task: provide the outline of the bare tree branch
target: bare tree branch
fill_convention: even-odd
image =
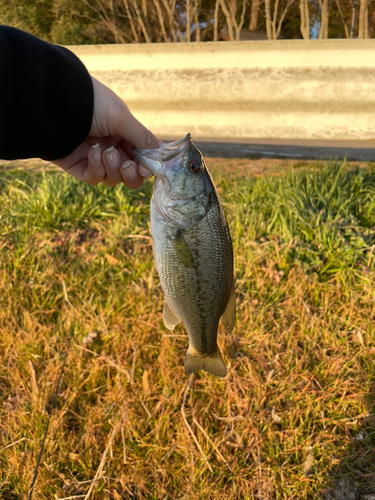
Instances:
[[[135,27],[132,16],[130,12],[129,5],[127,0],[123,0],[123,1],[127,14],[131,28],[134,38],[135,42],[138,43],[139,43],[139,39],[138,34]]]
[[[142,0],[142,12],[145,19],[147,19],[147,0]]]
[[[97,5],[98,3],[99,10],[92,5],[86,0],[83,0],[83,3],[88,6],[91,10],[97,14],[99,18],[110,32],[114,35],[115,39],[118,38],[121,43],[126,43],[125,39],[121,34],[117,27],[112,23],[105,10],[103,6],[100,2],[96,1]]]
[[[356,10],[356,0],[353,0],[352,5],[352,18],[351,22],[350,37],[352,39],[354,35],[355,18]]]
[[[174,13],[176,0],[172,0],[170,5],[168,4],[168,0],[162,0],[163,5],[167,12],[168,13],[169,29],[172,36],[173,42],[177,42],[177,39],[175,31],[176,31],[176,24],[174,18]],[[182,35],[180,31],[178,29],[178,31],[180,35],[180,39],[182,39]]]
[[[273,39],[277,39],[275,37],[276,28],[277,16],[278,12],[279,0],[277,0],[275,1],[273,17],[271,24],[272,28]]]
[[[272,25],[271,20],[271,13],[270,0],[265,0],[265,7],[266,27],[268,41],[273,39]]]
[[[186,0],[186,40],[189,44],[190,41],[191,31],[191,17],[190,0]]]
[[[282,25],[283,22],[287,13],[287,12],[292,4],[293,4],[294,0],[289,0],[286,5],[282,14],[280,18],[277,30],[275,34],[274,35],[274,39],[277,39],[281,31]]]
[[[143,21],[142,16],[138,7],[137,2],[136,0],[131,0],[133,7],[136,13],[137,19],[142,31],[145,38],[146,43],[150,43],[150,39],[147,30]]]
[[[163,16],[159,0],[153,0],[155,7],[157,11],[159,21],[163,37],[165,42],[169,42],[170,41],[167,36],[164,24]]]
[[[199,7],[199,3],[198,5],[199,0],[194,0],[194,19],[196,34],[196,42],[200,42],[200,32],[199,17],[198,13]]]
[[[238,41],[240,38],[240,33],[242,29],[244,23],[246,10],[247,4],[247,0],[243,0],[243,5],[241,17],[239,26],[238,27]]]
[[[109,0],[109,2],[110,18],[113,25],[113,26],[117,28],[116,23],[116,18],[114,8],[113,0]],[[117,29],[116,28],[115,41],[117,44],[119,41],[119,34]]]
[[[219,4],[220,0],[216,0],[215,6],[214,17],[214,41],[218,41],[218,20]]]
[[[328,38],[328,24],[329,4],[329,0],[319,0],[319,4],[321,8],[321,19],[320,28],[319,32],[318,39],[323,39]]]
[[[368,38],[368,0],[360,0],[359,13],[359,21],[358,38],[360,39],[364,39]]]
[[[226,18],[227,26],[229,35],[229,39],[232,41],[234,41],[233,30],[232,22],[230,13],[225,2],[225,0],[219,0],[220,4]]]
[[[304,39],[309,39],[310,37],[310,17],[308,4],[308,0],[300,0],[299,8],[300,10],[301,18],[301,22],[300,27],[301,33]]]
[[[240,34],[244,21],[246,10],[247,0],[243,0],[242,11],[240,22],[237,26],[236,16],[237,6],[237,2],[232,1],[231,8],[232,24],[235,30],[236,34],[236,40],[239,41],[240,39]]]
[[[273,15],[271,20],[271,7],[270,0],[265,0],[265,12],[266,22],[267,38],[270,40],[276,40],[281,32],[282,24],[284,20],[288,10],[292,4],[293,4],[294,0],[288,0],[281,15],[278,23],[277,23],[279,4],[279,0],[276,0],[274,7]]]
[[[335,0],[341,19],[343,23],[345,32],[346,38],[350,38],[350,36],[349,29],[344,16],[341,5],[340,0]]]
[[[251,12],[249,26],[249,30],[257,30],[258,24],[258,17],[260,5],[260,0],[252,0],[251,7]]]

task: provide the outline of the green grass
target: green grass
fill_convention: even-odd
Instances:
[[[44,172],[15,166],[0,173],[0,498],[7,500],[26,499],[61,365],[66,354],[66,367],[51,422],[34,495],[35,500],[76,497],[84,499],[92,485],[91,499],[316,499],[320,497],[341,500],[339,488],[375,494],[375,372],[374,291],[375,170],[330,162],[296,168],[277,176],[225,173],[211,169],[227,214],[235,251],[238,320],[233,335],[220,334],[220,344],[230,372],[224,381],[203,373],[187,378],[183,369],[188,337],[180,325],[171,335],[162,322],[163,295],[153,263],[149,226],[150,181],[139,191],[85,185],[62,173],[48,170]]]

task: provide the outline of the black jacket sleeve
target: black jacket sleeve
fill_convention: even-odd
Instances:
[[[16,159],[37,157],[49,160],[63,158],[72,152],[87,136],[91,128],[94,105],[94,97],[92,80],[84,65],[73,53],[66,48],[48,43],[15,28],[0,26],[0,159]]]

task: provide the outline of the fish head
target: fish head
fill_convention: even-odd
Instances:
[[[134,156],[155,175],[154,193],[153,198],[157,210],[162,217],[182,229],[186,229],[194,225],[204,217],[209,207],[211,198],[214,188],[202,155],[192,142],[189,133],[185,138],[165,145],[157,149],[150,150],[135,148],[133,150]]]

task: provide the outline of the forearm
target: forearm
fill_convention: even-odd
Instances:
[[[0,159],[13,159],[37,157],[49,160],[65,157],[73,151],[89,134],[92,122],[94,103],[92,80],[86,69],[79,59],[66,48],[50,44],[17,29],[0,26]]]

